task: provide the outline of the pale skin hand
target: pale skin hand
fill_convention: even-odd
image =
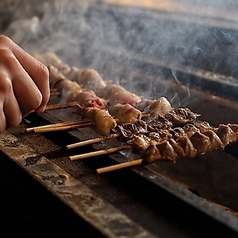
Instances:
[[[26,115],[33,111],[38,112],[43,112],[50,96],[49,81],[49,73],[47,67],[26,52],[6,36],[0,35],[0,133],[10,127],[17,126]]]

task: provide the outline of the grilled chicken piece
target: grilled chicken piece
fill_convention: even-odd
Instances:
[[[119,103],[122,104],[129,104],[135,107],[137,103],[141,101],[141,98],[137,95],[128,91],[123,87],[119,85],[115,84],[107,84],[97,95],[109,101],[109,108],[111,108],[115,105]]]
[[[136,104],[136,108],[137,108],[145,113],[147,113],[150,118],[153,118],[159,116],[165,116],[165,114],[169,112],[172,108],[170,102],[164,97],[160,97],[159,99],[155,100],[145,100],[140,102]]]
[[[105,109],[108,102],[96,96],[96,94],[91,90],[87,91],[85,90],[81,92],[76,96],[76,97],[75,101],[81,105],[83,107],[95,107],[101,109]]]
[[[48,66],[51,65],[53,66],[58,70],[64,75],[65,75],[69,72],[71,71],[71,67],[67,64],[66,64],[53,52],[49,52],[45,54],[42,58],[44,58],[44,64]]]
[[[116,126],[117,124],[115,120],[109,113],[107,110],[103,110],[98,108],[96,108],[90,107],[92,108],[87,108],[83,111],[82,116],[83,120],[85,118],[87,118],[91,120],[96,132],[103,136],[106,135],[110,134],[111,130],[113,130]]]
[[[188,108],[173,108],[167,113],[166,113],[164,117],[172,123],[174,127],[178,126],[182,126],[188,123],[192,123],[195,122],[195,121],[200,114],[195,113],[193,112]]]
[[[58,90],[61,94],[62,99],[67,102],[71,102],[76,101],[78,94],[82,92],[82,88],[75,82],[73,82],[64,76],[57,68],[52,65],[49,65],[49,72],[50,88],[53,89],[53,88]]]
[[[136,121],[141,119],[142,115],[142,114],[139,110],[127,103],[128,104],[117,104],[109,110],[109,112],[113,117],[117,118],[117,124],[131,123],[135,123]]]
[[[218,135],[222,142],[224,146],[225,146],[237,140],[237,135],[232,129],[229,125],[220,124],[218,128],[216,129],[215,130],[216,134]]]
[[[75,77],[70,79],[75,81],[79,84],[83,86],[82,87],[88,90],[92,90],[96,93],[95,94],[101,97],[101,91],[106,87],[106,83],[99,73],[96,70],[92,69],[86,69],[82,71],[77,75],[75,75]]]
[[[70,80],[66,77],[55,67],[51,65],[49,67],[50,83],[50,87],[52,88],[56,88],[61,94],[62,99],[66,102],[76,102],[82,106],[83,107],[96,107],[104,110],[108,102],[100,98],[91,90],[84,90],[77,82],[73,81]]]
[[[121,125],[117,125],[113,131],[115,133],[119,133],[120,135],[120,139],[124,140],[125,141],[129,141],[127,140],[133,139],[134,136],[140,134],[144,134],[148,133],[147,129],[147,125],[146,122],[142,121],[143,120],[139,120],[134,123],[135,124],[130,123],[126,123]]]

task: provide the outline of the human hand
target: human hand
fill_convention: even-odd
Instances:
[[[50,96],[49,81],[49,73],[47,67],[26,52],[9,38],[3,35],[0,35],[0,132],[1,132],[10,127],[17,126],[26,115],[33,111],[38,112],[43,112]]]

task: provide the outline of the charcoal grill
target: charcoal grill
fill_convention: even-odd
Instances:
[[[68,159],[70,155],[106,148],[121,144],[116,140],[104,142],[68,151],[64,148],[68,144],[93,138],[98,136],[92,128],[87,128],[42,134],[26,133],[25,129],[29,127],[69,120],[76,116],[71,109],[61,109],[38,114],[32,113],[17,127],[10,129],[0,135],[0,147],[2,156],[6,159],[14,162],[34,180],[53,195],[53,199],[63,211],[66,206],[71,212],[69,216],[75,219],[81,218],[83,225],[79,228],[69,228],[96,237],[198,237],[206,235],[225,235],[231,237],[236,236],[238,231],[237,175],[238,165],[236,159],[238,155],[237,143],[230,145],[223,151],[214,151],[192,159],[183,158],[174,163],[162,161],[144,166],[137,166],[101,175],[94,173],[98,168],[125,161],[128,154],[120,152],[73,162]],[[119,6],[90,3],[84,13],[86,21],[100,19],[102,27],[113,18],[119,30],[121,39],[126,51],[112,39],[109,32],[104,32],[108,36],[102,45],[95,44],[90,37],[78,42],[76,53],[83,57],[77,62],[78,55],[66,54],[71,41],[64,48],[56,49],[56,53],[68,64],[82,67],[92,66],[100,72],[104,78],[113,80],[131,91],[150,98],[165,96],[172,102],[173,106],[185,106],[196,112],[201,113],[201,118],[216,126],[220,123],[237,123],[237,90],[238,84],[236,62],[236,49],[234,41],[238,30],[229,22],[216,19],[207,19],[206,24],[196,19],[192,23],[183,18],[181,21],[175,21],[175,16],[165,12]],[[168,26],[181,29],[193,25],[186,40],[177,44],[184,46],[195,33],[202,29],[209,35],[217,35],[216,41],[202,45],[202,35],[196,40],[197,47],[209,53],[216,42],[215,55],[200,55],[200,52],[193,55],[193,60],[188,56],[181,59],[181,51],[172,44],[170,49],[159,47],[149,48],[150,42],[144,42],[142,46],[136,36],[142,36],[141,32],[151,34],[146,24],[135,24],[143,18],[167,32]],[[28,39],[21,44],[32,50],[37,39]],[[233,54],[220,60],[216,60],[225,51]],[[52,97],[49,103],[60,103],[60,98]],[[65,19],[58,19],[54,24],[58,27]],[[96,64],[95,51],[102,60]],[[136,33],[131,35],[131,26]],[[65,9],[72,12],[72,6]],[[129,32],[128,36],[122,32]],[[224,32],[230,36],[226,38]],[[131,42],[127,38],[133,37]],[[173,50],[173,55],[168,53]]]

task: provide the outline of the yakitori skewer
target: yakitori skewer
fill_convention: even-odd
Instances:
[[[67,103],[69,102],[76,101],[76,102],[84,107],[97,107],[101,109],[104,109],[108,102],[104,99],[97,96],[94,91],[83,88],[77,82],[73,81],[72,81],[63,75],[58,69],[51,65],[48,65],[49,71],[50,87],[53,89],[57,89],[61,94],[62,99]]]
[[[69,157],[71,161],[82,159],[98,156],[103,155],[105,155],[119,151],[128,150],[129,150],[133,147],[130,145],[125,145],[123,146],[115,147],[107,149],[99,150],[100,151],[95,151],[87,153],[75,155]]]
[[[90,153],[87,153],[75,156],[74,159],[88,158],[94,156],[106,154],[125,149],[132,150],[141,155],[141,159],[133,161],[135,162],[128,161],[119,165],[115,165],[103,168],[97,170],[97,173],[109,172],[118,169],[129,167],[137,164],[138,165],[153,163],[162,160],[169,160],[175,162],[178,158],[187,157],[193,158],[197,155],[202,155],[209,151],[220,150],[224,150],[225,147],[230,144],[238,141],[238,124],[229,124],[227,125],[221,124],[216,128],[210,127],[209,123],[195,123],[193,124],[188,124],[184,127],[177,130],[172,129],[172,133],[166,132],[168,134],[165,139],[161,138],[157,142],[154,137],[149,137],[149,135],[136,135],[137,139],[129,141],[127,145],[106,150],[102,150]]]

